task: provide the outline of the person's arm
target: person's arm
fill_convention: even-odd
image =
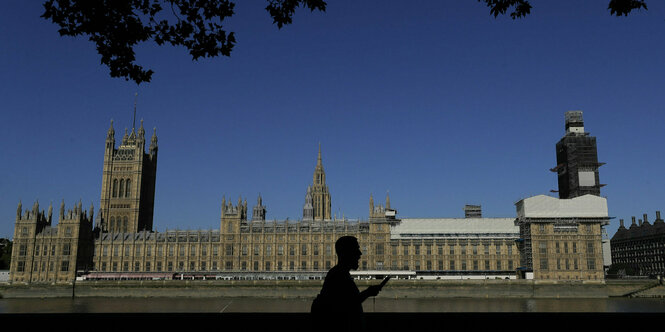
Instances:
[[[372,296],[377,296],[379,292],[380,292],[382,288],[387,282],[387,281],[392,277],[388,276],[378,285],[369,286],[366,290],[360,292],[360,301],[361,303],[369,297]]]
[[[374,286],[369,286],[368,288],[361,292],[360,293],[360,301],[361,303],[365,301],[368,297],[373,296],[377,296],[381,289],[382,288],[378,285],[372,285]]]

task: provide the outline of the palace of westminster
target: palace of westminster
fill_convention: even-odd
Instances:
[[[265,278],[276,279],[321,278],[337,262],[333,244],[342,235],[353,235],[359,239],[362,255],[356,276],[389,274],[402,278],[529,278],[541,280],[604,280],[603,231],[609,220],[606,198],[600,196],[596,139],[584,131],[581,111],[570,111],[565,113],[566,133],[556,145],[557,165],[551,170],[558,174],[559,198],[542,194],[517,201],[515,218],[484,218],[479,205],[466,205],[464,218],[399,219],[387,195],[384,202],[376,203],[370,194],[368,220],[350,220],[331,217],[331,199],[319,147],[312,183],[306,190],[302,218],[296,221],[266,221],[266,209],[260,196],[251,210],[246,200],[222,200],[219,230],[181,230],[153,231],[153,216],[158,148],[156,133],[147,140],[142,120],[138,129],[125,134],[117,148],[112,121],[106,137],[99,211],[90,206],[87,211],[79,203],[66,211],[64,202],[60,205],[57,225],[53,223],[53,206],[44,212],[37,203],[25,211],[19,202],[17,210],[9,281],[17,283],[66,283],[78,279],[176,279]]]

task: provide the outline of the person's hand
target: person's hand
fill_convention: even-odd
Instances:
[[[382,288],[378,285],[372,285],[374,286],[369,286],[366,291],[368,296],[377,296],[381,289]]]

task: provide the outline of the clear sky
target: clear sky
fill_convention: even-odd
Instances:
[[[110,76],[88,38],[59,37],[57,26],[41,18],[41,1],[10,0],[0,12],[0,154],[0,237],[12,237],[18,201],[27,209],[38,199],[42,210],[64,199],[68,209],[81,199],[83,206],[99,208],[104,139],[113,118],[118,142],[132,122],[134,98],[138,92],[137,121],[143,118],[148,136],[156,126],[159,143],[154,229],[219,229],[221,197],[247,199],[250,211],[261,193],[269,219],[301,219],[306,188],[312,181],[319,141],[334,211],[339,217],[367,219],[370,193],[380,203],[388,192],[399,217],[463,217],[463,204],[481,204],[485,217],[514,217],[517,200],[557,189],[556,175],[548,170],[556,165],[555,144],[564,134],[564,112],[570,110],[583,110],[586,130],[597,137],[601,180],[612,220],[607,232],[613,236],[621,219],[648,213],[653,222],[656,210],[665,210],[664,140],[665,132],[665,1],[647,1],[649,8],[624,17],[610,16],[606,1],[533,1],[532,14],[524,19],[494,18],[484,4],[474,0],[442,1],[330,1],[325,12],[296,11],[293,24],[278,30],[265,10],[265,1],[236,1],[236,15],[226,22],[226,29],[236,32],[237,44],[231,56],[193,61],[185,49],[148,43],[138,48],[138,63],[155,71],[152,82],[140,85]]]

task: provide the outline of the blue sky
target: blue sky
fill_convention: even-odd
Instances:
[[[647,1],[649,8],[621,18],[608,15],[607,1],[533,1],[532,14],[522,20],[490,16],[488,7],[477,1],[401,1],[331,1],[324,13],[298,9],[293,24],[278,30],[260,1],[238,1],[235,14],[225,25],[238,39],[231,56],[193,61],[185,49],[148,43],[137,48],[138,63],[156,71],[151,82],[141,85],[110,77],[92,43],[85,38],[59,37],[56,26],[39,17],[43,11],[39,1],[9,1],[0,13],[0,113],[0,155],[0,237],[12,237],[17,203],[21,200],[25,209],[38,199],[42,210],[64,199],[68,209],[81,199],[84,207],[99,207],[104,140],[111,118],[115,123],[117,141],[132,123],[134,96],[138,91],[137,119],[143,119],[148,135],[156,126],[159,143],[154,229],[219,229],[221,197],[247,199],[250,210],[261,193],[269,219],[300,219],[307,185],[311,183],[319,141],[332,199],[332,210],[340,217],[367,219],[370,193],[380,202],[390,191],[391,203],[401,217],[462,217],[464,204],[482,204],[484,217],[514,217],[517,200],[557,189],[556,175],[548,170],[555,165],[555,143],[564,135],[564,112],[582,109],[587,131],[597,137],[599,160],[606,163],[599,174],[612,219],[608,232],[612,237],[620,220],[648,213],[652,222],[658,209],[665,211],[664,161],[665,111],[665,2]]]

